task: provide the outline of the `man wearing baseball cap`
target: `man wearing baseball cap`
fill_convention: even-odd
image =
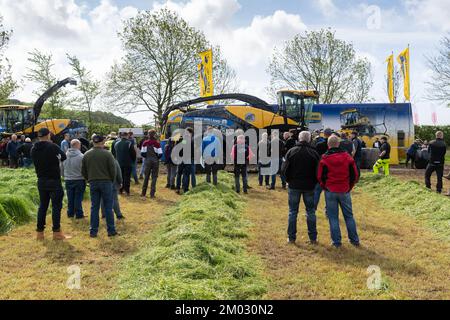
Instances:
[[[52,203],[53,240],[64,240],[72,238],[62,233],[60,224],[64,193],[61,182],[60,161],[66,161],[66,156],[57,145],[51,142],[50,137],[50,132],[47,128],[43,128],[38,131],[39,141],[33,147],[31,151],[31,156],[38,179],[38,187],[40,199],[40,204],[38,212],[37,225],[37,240],[44,240],[44,231],[46,223],[46,214],[51,200]]]
[[[85,179],[90,185],[91,206],[90,235],[93,239],[97,237],[99,226],[99,211],[103,200],[108,236],[113,237],[117,235],[113,212],[113,185],[116,175],[116,164],[113,155],[105,149],[105,137],[98,135],[92,136],[93,148],[84,155],[82,162],[82,174]]]

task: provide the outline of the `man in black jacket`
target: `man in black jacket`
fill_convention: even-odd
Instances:
[[[447,147],[443,139],[444,135],[442,131],[438,131],[436,134],[436,140],[432,141],[429,146],[430,160],[426,170],[425,177],[425,183],[427,188],[431,190],[431,176],[435,170],[437,177],[437,183],[436,190],[438,193],[442,193],[443,182],[442,178],[443,178],[444,171],[445,157]]]
[[[28,168],[32,165],[31,152],[33,145],[30,138],[26,138],[24,143],[20,146],[18,147],[17,152],[19,156],[22,160],[22,163],[23,167]]]
[[[38,212],[37,225],[37,240],[44,240],[44,231],[46,223],[46,214],[51,200],[52,203],[53,240],[63,240],[71,238],[64,235],[61,231],[60,223],[64,192],[61,182],[60,161],[66,161],[66,156],[57,145],[52,143],[50,139],[50,131],[46,128],[41,128],[38,133],[39,141],[34,146],[31,151],[31,157],[33,161],[38,179],[38,187],[40,199],[40,204]]]
[[[136,152],[133,143],[129,139],[128,133],[120,133],[121,140],[114,144],[115,156],[121,168],[123,181],[123,185],[120,191],[121,194],[125,193],[128,197],[130,194],[130,189],[131,179],[132,167],[136,160]]]
[[[316,150],[310,145],[311,137],[311,132],[304,131],[299,134],[299,144],[288,152],[286,156],[286,160],[283,164],[281,171],[286,180],[289,185],[289,224],[288,229],[289,243],[295,243],[297,231],[297,219],[299,208],[300,200],[302,196],[306,209],[308,232],[310,241],[313,244],[317,243],[316,210],[314,200],[314,192],[315,188],[318,183],[316,174],[320,159],[320,157]]]

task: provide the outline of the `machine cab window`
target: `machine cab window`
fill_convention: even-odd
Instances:
[[[310,118],[314,104],[316,104],[318,99],[318,93],[315,91],[303,91],[285,90],[281,90],[278,94],[279,113],[288,119],[291,119],[301,124],[306,125],[305,120]]]

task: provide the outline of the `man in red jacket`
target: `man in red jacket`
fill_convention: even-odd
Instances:
[[[329,150],[323,156],[318,168],[318,179],[321,186],[325,192],[326,210],[329,221],[332,241],[334,246],[338,248],[342,245],[341,231],[339,225],[339,207],[341,207],[347,229],[349,240],[352,245],[357,246],[360,244],[355,221],[353,217],[352,207],[351,192],[354,186],[358,181],[358,171],[354,159],[345,151],[339,148],[340,142],[338,136],[331,136],[328,141]]]

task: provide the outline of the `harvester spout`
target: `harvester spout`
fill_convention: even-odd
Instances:
[[[34,112],[34,125],[36,124],[41,112],[43,106],[46,101],[54,94],[60,89],[68,84],[73,85],[77,85],[77,81],[75,79],[71,78],[66,78],[66,79],[59,81],[40,96],[35,103],[33,108]]]

